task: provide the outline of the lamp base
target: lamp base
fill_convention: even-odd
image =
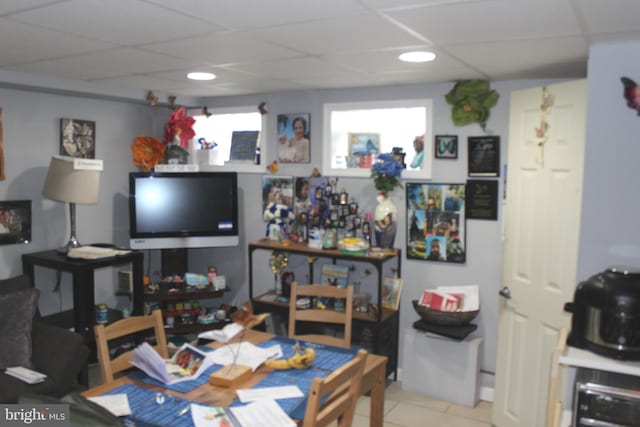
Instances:
[[[66,245],[63,246],[56,249],[57,253],[64,253],[64,254],[68,253],[69,249],[74,248],[76,248],[82,246],[74,235],[72,235]]]

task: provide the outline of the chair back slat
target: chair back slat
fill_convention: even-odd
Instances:
[[[289,320],[288,337],[295,338],[317,342],[323,344],[328,344],[348,348],[351,346],[353,304],[353,286],[348,286],[344,288],[328,285],[299,285],[293,281],[291,288],[289,307]],[[300,321],[309,322],[339,324],[343,324],[343,336],[342,338],[316,334],[311,334],[301,335],[296,333],[296,323]],[[325,298],[340,299],[344,300],[344,307],[342,311],[333,310],[330,306],[326,309],[308,308],[309,309],[299,308],[296,303],[299,297],[307,297],[313,300],[315,298]]]
[[[112,324],[107,326],[100,324],[94,327],[98,360],[100,366],[103,383],[114,381],[114,375],[118,373],[131,368],[133,366],[128,362],[134,350],[126,351],[112,359],[109,350],[109,342],[124,337],[136,334],[142,332],[152,330],[155,337],[156,343],[153,347],[163,358],[168,358],[168,349],[161,310],[154,310],[150,316],[133,316],[129,318],[122,319]]]

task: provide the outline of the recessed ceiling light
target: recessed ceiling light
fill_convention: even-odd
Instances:
[[[399,58],[401,61],[408,62],[428,62],[434,60],[436,56],[434,53],[426,51],[413,51],[411,52],[407,52],[400,55]]]
[[[208,80],[212,80],[216,78],[215,74],[207,72],[191,72],[187,74],[187,78],[193,80],[199,80],[203,81]]]

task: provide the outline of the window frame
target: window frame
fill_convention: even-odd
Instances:
[[[405,180],[431,180],[432,174],[433,124],[433,100],[429,98],[420,98],[416,99],[364,101],[354,102],[324,103],[323,108],[323,140],[322,163],[322,173],[326,176],[359,177],[370,177],[370,168],[335,168],[331,166],[336,146],[338,142],[331,139],[332,134],[331,121],[332,112],[350,110],[366,110],[419,107],[425,107],[425,129],[422,168],[418,170],[403,170],[401,178]]]
[[[268,154],[268,144],[266,138],[267,115],[261,115],[261,128],[258,139],[258,146],[260,149],[260,164],[254,164],[231,163],[222,165],[211,165],[207,163],[202,164],[198,159],[200,171],[228,171],[242,173],[265,173],[265,160]],[[260,113],[256,111],[255,104],[250,106],[219,107],[213,108],[207,108],[208,113],[213,115],[232,114]],[[190,110],[191,116],[204,116],[201,110]],[[197,141],[194,141],[193,153],[201,151],[197,146]]]

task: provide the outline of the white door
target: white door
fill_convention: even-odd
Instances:
[[[546,92],[554,100],[546,115],[541,107],[543,101],[543,87],[513,92],[511,96],[507,190],[505,217],[504,259],[502,281],[503,293],[510,293],[510,298],[502,297],[499,316],[499,330],[492,423],[499,427],[524,426],[539,427],[544,425],[551,355],[561,329],[569,326],[570,316],[562,310],[564,303],[572,300],[576,282],[584,154],[586,110],[586,80],[547,86]],[[541,139],[536,133],[536,128],[540,128],[543,118],[548,123],[546,144],[539,144]]]

